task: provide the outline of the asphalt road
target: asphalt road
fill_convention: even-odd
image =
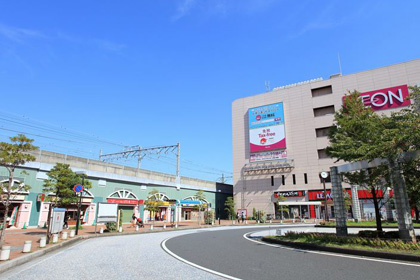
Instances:
[[[181,258],[206,268],[242,279],[279,279],[283,280],[292,279],[310,279],[335,280],[340,279],[359,280],[373,279],[383,280],[390,279],[397,280],[420,279],[420,267],[384,262],[380,262],[351,258],[326,255],[273,247],[255,243],[243,238],[244,234],[257,229],[244,229],[213,231],[204,231],[199,233],[184,235],[169,239],[166,243],[166,247]]]

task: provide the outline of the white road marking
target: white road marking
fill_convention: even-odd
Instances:
[[[225,274],[206,268],[186,260],[181,257],[177,255],[171,251],[166,247],[166,241],[174,237],[172,237],[165,239],[161,244],[163,250],[173,257],[185,263],[194,267],[202,270],[216,275],[227,279],[237,280],[241,280],[243,279],[238,278]]]
[[[324,255],[339,257],[346,258],[362,260],[369,261],[385,263],[396,264],[408,266],[420,267],[420,264],[416,264],[401,262],[385,260],[377,259],[366,257],[353,256],[334,253],[315,251],[302,249],[298,249],[279,245],[271,244],[260,241],[254,240],[248,237],[247,235],[259,232],[260,231],[254,231],[256,232],[252,232],[246,233],[242,236],[249,241],[251,241],[260,244],[272,247],[284,249],[295,251],[310,253]]]

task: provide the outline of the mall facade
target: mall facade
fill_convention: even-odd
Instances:
[[[234,197],[238,211],[252,215],[253,209],[262,210],[268,214],[280,217],[277,200],[277,196],[283,196],[285,201],[280,204],[289,206],[289,212],[285,214],[291,217],[322,218],[325,212],[323,183],[320,173],[324,171],[328,172],[331,166],[341,165],[345,162],[337,162],[326,154],[326,148],[329,144],[327,135],[334,122],[334,112],[342,107],[344,94],[356,90],[360,92],[362,101],[378,113],[389,114],[393,111],[403,109],[412,102],[405,99],[409,93],[409,86],[420,85],[420,59],[347,75],[336,74],[327,79],[320,78],[276,88],[271,91],[235,100],[232,105],[233,149],[233,171]],[[375,214],[370,193],[362,189],[344,184],[347,193],[352,197],[353,205],[358,204],[360,218],[374,218]],[[329,173],[326,180],[328,216],[333,216],[333,204],[330,191],[331,187]],[[392,192],[386,192],[378,196],[392,196]],[[349,216],[354,215],[354,208],[349,210]]]
[[[15,184],[23,183],[30,186],[30,190],[11,194],[12,203],[8,213],[9,219],[7,226],[20,228],[33,226],[42,227],[46,224],[50,204],[46,198],[55,194],[43,192],[44,181],[48,178],[48,173],[56,163],[62,163],[69,164],[72,171],[84,173],[92,184],[91,188],[82,192],[81,217],[81,224],[91,225],[95,223],[97,204],[99,202],[117,203],[123,214],[123,223],[129,223],[133,213],[147,222],[153,220],[164,221],[169,223],[179,221],[198,220],[199,214],[197,204],[204,205],[205,209],[213,210],[216,218],[227,218],[224,208],[224,204],[227,197],[232,196],[232,185],[185,177],[180,177],[180,183],[177,183],[176,176],[168,174],[141,169],[62,154],[39,150],[32,153],[37,159],[33,162],[29,162],[15,171]],[[152,213],[144,209],[144,203],[151,195],[152,190],[156,190],[153,200],[161,200],[160,212]],[[69,225],[76,224],[77,216],[77,204],[66,206],[66,215],[70,216]],[[0,182],[8,182],[8,172],[4,167],[0,167]],[[200,189],[204,192],[204,200],[200,201],[195,196]],[[1,203],[0,207],[4,207]]]

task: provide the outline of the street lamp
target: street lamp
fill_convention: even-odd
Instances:
[[[80,193],[79,198],[79,200],[77,208],[77,215],[76,228],[75,235],[78,235],[79,226],[80,218],[81,205],[82,201],[82,197],[83,189]],[[84,190],[84,179],[87,174],[85,171],[77,171],[76,173],[77,175],[81,175],[82,179],[82,184]]]
[[[322,177],[324,192],[325,209],[324,216],[324,221],[329,221],[328,211],[327,202],[327,195],[325,181],[328,176],[328,173],[324,171],[320,173],[321,178]]]

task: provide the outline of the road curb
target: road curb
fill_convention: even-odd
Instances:
[[[376,258],[405,261],[416,262],[420,262],[420,256],[409,255],[405,254],[392,253],[377,251],[372,251],[357,249],[352,249],[333,247],[307,243],[286,241],[272,238],[262,237],[262,241],[269,243],[272,243],[286,246],[301,249],[323,251],[337,253]]]
[[[347,226],[347,228],[359,228],[368,229],[372,229],[376,230],[376,227],[374,226]],[[314,227],[321,228],[336,228],[336,226],[317,225]],[[394,229],[398,230],[398,227],[386,226],[382,226],[382,228],[390,229]],[[414,227],[414,229],[420,229],[420,227]]]
[[[56,251],[62,248],[64,248],[76,243],[82,239],[81,237],[76,237],[72,239],[71,240],[63,241],[55,245],[47,247],[31,253],[26,253],[28,254],[11,260],[5,261],[6,262],[0,264],[0,274],[9,269],[23,264],[28,262],[34,259],[44,255],[51,252]]]

